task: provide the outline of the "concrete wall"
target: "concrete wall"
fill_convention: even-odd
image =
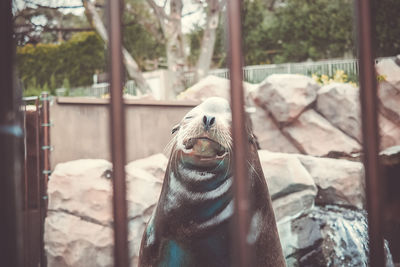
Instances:
[[[51,165],[53,169],[57,163],[86,158],[111,160],[110,151],[110,141],[109,118],[108,99],[73,98],[58,97],[51,106],[50,111],[50,120],[54,124],[51,128],[51,145],[55,148],[51,153]],[[171,132],[172,127],[177,124],[188,111],[198,104],[194,102],[170,101],[159,101],[125,100],[126,108],[126,140],[127,162],[157,153],[163,152],[165,147],[172,137]]]

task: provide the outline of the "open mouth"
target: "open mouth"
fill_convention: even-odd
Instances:
[[[207,137],[199,137],[195,138],[190,138],[185,141],[184,144],[186,150],[189,150],[189,154],[190,154],[205,158],[216,158],[223,157],[227,153],[227,149],[223,146],[217,142]]]

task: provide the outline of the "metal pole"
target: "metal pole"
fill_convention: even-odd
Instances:
[[[240,0],[230,0],[228,4],[229,21],[230,75],[232,118],[232,128],[234,159],[234,202],[235,210],[233,220],[233,261],[236,266],[246,267],[253,266],[252,261],[253,260],[251,248],[246,240],[250,221],[250,211],[251,207],[249,199],[248,171],[247,166],[248,144],[245,129],[244,103],[242,77],[243,74],[242,69],[241,31],[240,9],[241,5]]]
[[[0,203],[0,210],[1,214],[0,227],[0,261],[2,266],[22,266],[23,262],[24,248],[22,244],[23,223],[22,206],[22,196],[21,183],[23,180],[23,156],[22,152],[23,146],[22,140],[23,134],[23,130],[18,123],[17,116],[18,105],[17,102],[18,97],[14,85],[13,73],[14,67],[14,56],[15,52],[13,38],[12,4],[12,0],[4,0],[0,2],[0,89],[1,93],[0,100]]]
[[[44,203],[42,196],[42,190],[44,182],[42,179],[41,171],[40,152],[40,134],[41,130],[40,123],[40,102],[38,97],[35,101],[35,105],[36,109],[34,114],[35,120],[35,148],[36,170],[36,174],[34,178],[36,181],[36,205],[40,219],[39,231],[40,235],[40,239],[38,240],[40,248],[40,252],[39,259],[41,266],[45,266],[45,262],[46,262],[45,258],[44,247],[44,219],[45,217],[42,208],[42,203]]]
[[[121,21],[121,2],[118,0],[108,0],[108,13],[109,25],[108,29],[109,51],[109,57],[110,66],[109,70],[110,76],[110,99],[111,103],[110,114],[111,122],[110,126],[111,130],[111,151],[113,167],[113,201],[114,223],[114,265],[118,267],[125,266],[129,266],[129,254],[127,236],[128,238],[127,217],[126,188],[125,173],[124,166],[126,162],[125,145],[125,119],[122,90],[123,86],[122,79],[123,68],[122,61],[122,50]]]
[[[385,265],[384,256],[382,226],[382,185],[379,180],[379,164],[378,160],[379,146],[378,134],[379,130],[377,119],[377,101],[376,78],[374,59],[374,51],[372,43],[372,34],[374,30],[371,13],[371,0],[357,0],[358,40],[360,85],[360,94],[362,114],[363,147],[364,155],[364,164],[366,180],[367,205],[369,232],[369,248],[370,266],[375,267],[380,267]]]
[[[42,146],[43,154],[43,171],[42,171],[44,179],[43,178],[44,184],[44,188],[43,197],[45,205],[45,210],[47,211],[48,196],[47,195],[47,185],[51,169],[50,166],[50,153],[51,149],[50,142],[50,128],[49,109],[50,97],[48,92],[41,92],[42,108],[42,121],[41,126],[43,130],[43,142]]]

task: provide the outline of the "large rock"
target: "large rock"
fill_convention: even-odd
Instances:
[[[389,59],[385,59],[381,61],[376,65],[376,69],[378,74],[384,76],[385,80],[391,84],[395,87],[400,90],[400,67],[396,62],[395,60]]]
[[[203,101],[210,97],[218,96],[230,100],[230,81],[227,79],[219,77],[213,75],[209,75],[202,79],[191,87],[187,89],[177,96],[178,100]],[[244,91],[246,96],[255,89],[255,86],[246,82],[243,82]]]
[[[256,105],[255,110],[250,116],[252,121],[254,134],[256,135],[259,144],[261,149],[266,149],[270,151],[276,152],[295,153],[299,153],[298,149],[284,136],[269,114],[263,109]]]
[[[336,128],[314,110],[307,110],[294,122],[290,125],[282,129],[291,139],[295,143],[297,148],[303,153],[310,155],[320,156],[327,155],[329,152],[336,151],[344,152],[349,154],[353,152],[360,151],[361,148],[359,143]]]
[[[110,162],[103,160],[91,160],[87,159],[68,162],[57,165],[48,184],[49,204],[49,215],[46,219],[45,226],[45,243],[49,266],[112,266],[112,225],[113,221],[112,212],[112,188],[111,183],[112,175]],[[126,168],[127,194],[129,229],[130,254],[132,266],[137,266],[138,255],[141,238],[146,224],[158,200],[161,189],[162,181],[159,174],[165,170],[167,159],[161,154],[150,157],[128,164]],[[105,245],[98,240],[107,236],[108,241]],[[69,238],[63,237],[71,232]],[[84,231],[90,227],[91,231]],[[101,265],[98,261],[102,261]]]
[[[380,135],[381,137],[380,142],[380,147],[381,149],[385,149],[392,146],[399,145],[400,145],[400,125],[398,125],[389,120],[384,116],[379,116]]]
[[[255,94],[255,100],[257,104],[270,111],[279,124],[288,124],[297,118],[309,105],[315,101],[318,88],[319,90],[319,85],[314,80],[307,76],[291,74],[274,74],[266,78],[259,86]]]
[[[312,207],[314,204],[314,200],[317,193],[317,188],[312,178],[296,156],[288,154],[278,153],[272,153],[262,149],[259,154],[261,165],[266,179],[273,204],[274,211],[277,219],[285,217],[297,215]]]
[[[380,101],[380,105],[382,113],[388,118],[398,125],[399,125],[400,128],[400,89],[396,89],[393,85],[388,82],[384,81],[383,81],[379,83],[378,93]]]
[[[360,108],[359,93],[359,89],[348,84],[338,83],[333,83],[322,87],[319,91],[316,104],[316,110],[320,113],[329,121],[348,135],[362,142]]]
[[[45,244],[45,249],[47,257],[47,265],[50,267],[85,266],[89,267],[106,266],[113,266],[113,232],[112,227],[100,225],[89,220],[89,218],[82,218],[78,216],[58,211],[48,211],[47,217],[45,223],[45,232],[44,236]]]
[[[48,209],[52,211],[58,211],[63,212],[87,219],[102,225],[109,226],[112,220],[111,206],[112,196],[112,190],[110,186],[110,180],[103,174],[111,168],[111,163],[105,160],[96,160],[84,159],[58,164],[52,174],[48,184],[48,194],[49,196]]]
[[[309,156],[299,155],[298,158],[308,171],[311,176],[318,187],[318,196],[316,200],[317,204],[324,205],[331,204],[351,206],[361,209],[365,207],[365,189],[363,165],[359,162],[356,162],[340,159],[318,158]]]
[[[132,172],[130,168],[138,168],[143,170],[151,174],[155,177],[162,181],[164,179],[165,171],[167,167],[168,162],[168,158],[163,154],[159,153],[145,158],[136,160],[130,163],[126,166],[126,171],[128,172]]]
[[[310,266],[361,266],[365,267],[369,266],[368,261],[368,238],[367,223],[365,213],[361,211],[352,210],[332,206],[324,208],[317,207],[294,219],[285,221],[278,222],[278,229],[281,242],[286,259],[287,265],[291,267]],[[386,267],[394,266],[386,245],[385,252],[388,253]]]

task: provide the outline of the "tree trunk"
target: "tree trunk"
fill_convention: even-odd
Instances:
[[[172,95],[175,96],[184,90],[184,67],[186,63],[184,51],[183,39],[181,26],[182,12],[183,5],[181,0],[170,0],[170,13],[166,14],[164,7],[159,6],[152,0],[146,0],[156,15],[161,27],[166,43],[167,63],[170,77],[170,81],[173,89]]]
[[[182,6],[183,8],[182,0],[170,0],[170,18],[163,28],[166,40],[166,44],[167,60],[168,67],[172,80],[172,85],[175,96],[184,90],[184,73],[185,59],[183,39],[181,26],[182,12]]]
[[[210,0],[209,2],[207,18],[206,25],[202,39],[200,50],[200,54],[197,63],[196,67],[195,80],[196,82],[207,75],[211,65],[214,49],[216,37],[216,30],[218,26],[220,9],[219,0]]]
[[[151,90],[147,82],[143,76],[136,62],[126,49],[122,46],[122,51],[123,55],[124,63],[129,76],[135,81],[139,88],[142,93],[146,93],[151,92]],[[87,0],[82,0],[83,4],[85,8],[85,14],[89,22],[96,30],[105,43],[108,45],[108,37],[106,29],[100,17],[95,8],[94,4]]]

